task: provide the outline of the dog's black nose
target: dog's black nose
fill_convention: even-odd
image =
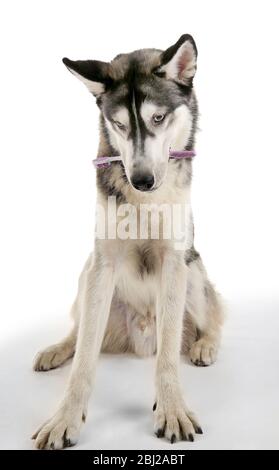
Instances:
[[[150,191],[152,188],[154,184],[154,176],[151,174],[147,174],[137,173],[131,178],[131,182],[134,187],[138,190],[143,191]]]

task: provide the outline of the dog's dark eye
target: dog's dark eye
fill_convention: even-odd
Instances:
[[[159,124],[163,122],[165,118],[165,115],[163,114],[154,114],[153,117],[153,121],[155,124]]]
[[[121,130],[126,130],[126,126],[125,125],[118,121],[114,121],[114,124]]]

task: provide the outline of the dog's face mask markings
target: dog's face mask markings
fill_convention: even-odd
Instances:
[[[74,75],[80,78],[97,99],[98,106],[102,112],[109,142],[114,151],[121,155],[128,181],[136,189],[142,191],[153,191],[160,187],[167,175],[169,155],[169,149],[181,150],[191,147],[196,117],[196,104],[194,95],[192,91],[192,82],[196,68],[197,49],[191,36],[184,34],[179,41],[164,52],[153,49],[147,49],[117,56],[110,64],[98,61],[72,61],[63,58],[64,63]]]

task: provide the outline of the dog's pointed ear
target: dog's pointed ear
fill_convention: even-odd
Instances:
[[[197,55],[197,48],[194,40],[192,36],[187,34],[181,36],[179,40],[172,46],[162,53],[161,60],[161,65],[157,71],[161,73],[165,73],[166,78],[171,79],[186,85],[190,85],[191,84],[196,71]]]
[[[110,85],[112,81],[109,75],[109,64],[105,62],[98,61],[92,60],[81,60],[73,61],[67,58],[63,58],[62,61],[70,71],[86,85],[90,92],[94,94],[97,97],[106,91],[106,90]]]

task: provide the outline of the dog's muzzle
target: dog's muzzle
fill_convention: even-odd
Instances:
[[[148,173],[135,173],[131,178],[131,183],[135,189],[146,192],[152,190],[154,185],[154,177],[152,174]]]

